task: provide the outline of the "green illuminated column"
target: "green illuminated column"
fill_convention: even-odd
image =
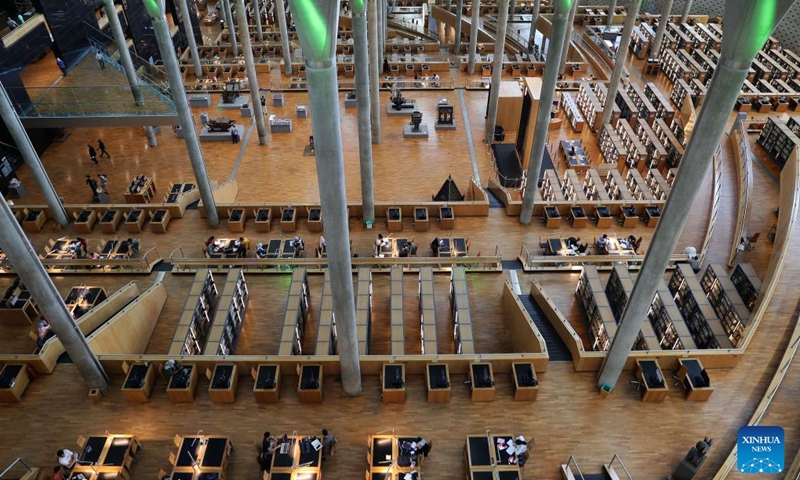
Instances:
[[[673,0],[665,0],[664,3],[653,43],[651,44],[649,58],[656,59],[659,57],[659,52],[673,4]]]
[[[472,5],[470,32],[470,40],[468,56],[468,67],[467,71],[471,75],[475,73],[475,66],[477,45],[480,4],[480,0],[473,0]]]
[[[693,0],[686,0],[680,21],[679,23],[686,23],[691,9]],[[726,11],[729,4],[729,2],[726,6]]]
[[[176,108],[191,164],[200,195],[205,208],[209,225],[215,227],[219,225],[219,217],[208,176],[194,123],[185,92],[168,26],[166,22],[164,0],[142,0],[151,18],[155,34],[168,79],[171,93]]]
[[[557,68],[560,61],[562,49],[567,48],[567,40],[565,35],[571,7],[574,0],[555,0],[555,8],[550,35],[551,43],[545,63],[541,95],[534,128],[534,137],[528,162],[527,181],[524,192],[520,216],[520,224],[530,225],[534,206],[534,199],[546,144],[550,118],[550,113],[554,95],[559,72]]]
[[[248,86],[250,90],[250,104],[253,110],[260,145],[266,145],[269,143],[264,111],[260,101],[260,94],[259,83],[254,61],[250,35],[242,35],[242,48],[243,48],[248,79]],[[236,0],[237,4],[236,13],[240,30],[247,31],[248,27],[244,4],[244,0]]]
[[[178,0],[177,2],[183,22],[188,44],[188,48],[190,52],[190,57],[192,58],[195,71],[195,75],[199,78],[202,78],[203,74],[198,52],[189,10],[187,4],[187,0]],[[106,2],[110,2],[112,0],[105,0]]]
[[[558,73],[563,74],[564,72],[569,52],[571,41],[572,33],[574,29],[574,24],[578,6],[578,2],[575,1],[569,14],[565,36],[566,40],[564,47],[562,51],[558,68]],[[550,37],[552,42],[555,37],[552,34]],[[550,54],[548,50],[548,58]]]
[[[642,0],[632,0],[628,6],[626,20],[622,32],[621,38],[608,88],[607,96],[605,100],[603,113],[600,125],[604,125],[610,122],[613,109],[616,104],[615,100],[619,87],[622,74],[623,73],[633,30]]]
[[[354,46],[357,107],[360,168],[362,203],[362,216],[365,223],[374,223],[374,204],[373,161],[371,124],[369,68],[369,58],[367,32],[366,5],[364,0],[351,0]]]
[[[378,30],[378,0],[368,0],[368,27],[369,41],[370,91],[370,110],[372,137],[372,144],[381,144],[381,135],[380,96],[379,83],[381,75],[382,65],[382,60],[386,53],[379,51]]]
[[[487,116],[485,139],[485,143],[490,144],[493,142],[493,137],[496,124],[500,87],[501,75],[503,68],[503,61],[505,46],[506,33],[508,21],[509,0],[499,0],[498,7],[498,22],[494,52],[494,59],[492,68],[491,87]]]
[[[454,52],[457,56],[459,52],[461,44],[462,24],[463,8],[463,0],[457,0],[456,3],[455,26],[454,24],[455,32]]]
[[[533,46],[535,43],[536,25],[538,21],[539,11],[541,7],[541,0],[535,0],[533,8],[528,41],[528,47],[531,52],[533,51]]]
[[[355,308],[352,269],[350,252],[343,154],[340,121],[335,50],[339,12],[339,2],[327,0],[289,0],[293,14],[306,65],[313,131],[315,142],[317,172],[321,204],[324,218],[324,234],[326,241],[334,311],[337,329],[341,374],[344,393],[357,396],[361,391],[361,378],[355,319]]]
[[[287,25],[287,20],[284,2],[284,0],[276,0],[277,14],[282,44],[282,48],[285,65],[285,74],[291,76],[292,72],[292,66],[290,46]]]
[[[224,18],[228,29],[233,52],[235,56],[239,55],[235,23],[231,9],[230,0],[219,0],[224,14]],[[240,33],[244,35],[249,34],[248,30]]]
[[[622,315],[596,384],[607,391],[615,386],[625,365],[635,340],[655,295],[658,283],[662,280],[670,256],[674,251],[697,194],[706,178],[714,153],[722,136],[753,59],[794,1],[790,0],[727,0],[724,18],[725,34],[722,40],[721,55],[709,86],[707,95],[682,159],[677,175],[628,301]]]

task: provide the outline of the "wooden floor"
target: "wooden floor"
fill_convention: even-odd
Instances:
[[[377,377],[364,377],[362,395],[345,398],[335,377],[325,378],[324,405],[300,405],[293,388],[297,377],[286,377],[279,405],[255,405],[251,394],[252,380],[243,377],[235,405],[211,404],[202,380],[195,404],[173,405],[159,385],[148,405],[128,405],[118,390],[123,379],[112,377],[112,388],[99,405],[88,400],[86,386],[72,364],[60,364],[54,373],[31,384],[21,405],[0,406],[0,417],[7,439],[0,450],[0,466],[20,457],[43,467],[54,464],[57,448],[73,448],[77,436],[106,431],[135,433],[144,443],[140,461],[133,469],[133,479],[152,479],[159,468],[166,468],[173,435],[202,431],[232,436],[237,447],[227,478],[238,480],[259,478],[250,445],[265,431],[311,434],[328,427],[339,439],[338,456],[324,465],[326,479],[361,479],[366,468],[366,436],[385,429],[432,438],[436,446],[421,471],[425,478],[447,480],[463,479],[462,448],[466,434],[482,434],[488,429],[536,439],[524,478],[559,479],[558,466],[574,454],[585,473],[600,471],[600,464],[619,453],[634,478],[650,480],[667,477],[693,443],[707,435],[716,441],[697,479],[711,478],[735,443],[736,430],[748,420],[772,376],[796,316],[799,261],[788,262],[774,298],[747,353],[735,369],[711,372],[715,391],[708,403],[687,403],[675,387],[663,404],[641,404],[626,372],[607,400],[598,396],[593,373],[576,373],[569,362],[552,362],[541,380],[541,391],[535,404],[513,403],[508,374],[497,374],[498,399],[490,404],[471,404],[463,378],[453,378],[453,398],[449,404],[427,404],[422,376],[407,379],[408,401],[402,405],[381,404]],[[83,175],[108,174],[113,201],[122,202],[122,191],[133,176],[143,173],[154,176],[162,194],[170,182],[193,178],[183,143],[166,128],[159,137],[160,147],[149,148],[140,128],[74,129],[66,142],[52,145],[41,158],[58,192],[70,203],[90,201]],[[427,201],[450,173],[463,191],[473,172],[458,92],[409,92],[418,101],[430,126],[433,122],[435,101],[443,95],[455,102],[458,131],[433,133],[428,141],[404,140],[399,133],[406,120],[381,116],[383,143],[374,147],[376,200]],[[271,137],[269,146],[258,146],[255,133],[239,145],[202,143],[210,178],[223,181],[231,176],[238,154],[243,154],[236,176],[240,187],[238,199],[289,202],[312,201],[318,198],[314,158],[301,156],[310,131],[310,120],[295,119],[295,132]],[[508,261],[516,257],[522,245],[532,248],[543,237],[563,235],[589,238],[605,233],[596,229],[547,231],[538,222],[527,228],[495,207],[486,218],[460,218],[454,234],[470,237],[473,253],[492,254],[497,246]],[[252,294],[240,348],[243,353],[274,354],[289,283],[280,277],[251,275],[248,279]],[[479,352],[507,352],[511,346],[499,306],[500,288],[509,273],[469,275]],[[766,235],[777,205],[776,169],[758,146],[753,148],[762,165],[754,168],[756,199],[750,230],[764,234],[754,250],[740,253],[739,260],[752,262],[763,276],[772,250]],[[736,179],[730,142],[723,137],[724,169],[721,207],[708,257],[713,262],[726,261],[735,221]],[[212,229],[192,210],[183,219],[172,222],[168,235],[142,233],[142,248],[157,247],[163,257],[179,245],[197,252],[208,235],[226,235],[226,228]],[[800,445],[800,416],[796,407],[800,376],[791,371],[763,422],[783,426],[786,432],[786,455],[789,459]],[[167,349],[191,283],[191,276],[166,274],[168,298],[146,353],[163,353]],[[491,174],[490,156],[482,143],[487,92],[465,90],[466,107],[482,183],[486,185]],[[573,274],[535,275],[575,326],[584,321],[573,295],[577,277]],[[356,111],[341,109],[349,201],[359,201]],[[678,248],[702,245],[711,206],[710,173],[679,241]],[[100,284],[111,292],[134,278],[142,290],[155,280],[153,276],[54,277],[60,293],[65,294],[73,284]],[[419,351],[415,276],[405,275],[407,352]],[[448,353],[450,332],[446,277],[436,277],[439,353]],[[25,354],[33,348],[24,328],[10,328],[0,322],[0,350]],[[388,320],[388,278],[375,275],[375,322]],[[368,230],[352,219],[349,228],[358,253],[368,256],[377,230]],[[96,167],[87,159],[86,144],[103,138],[112,156]],[[592,134],[575,135],[567,127],[551,136],[551,145],[561,138],[581,138],[594,162],[600,157]],[[117,74],[86,60],[61,83],[91,76]],[[58,232],[50,221],[44,233],[31,236],[33,247],[40,252],[48,238],[74,233],[70,228]],[[269,107],[268,112],[293,118],[294,104],[308,102],[305,93],[290,93],[284,109]],[[424,255],[433,236],[443,233],[436,224],[427,234],[414,234],[408,222],[404,232],[416,238]],[[388,350],[388,332],[376,327],[370,348],[377,354]],[[19,177],[29,188],[25,203],[42,202],[27,169],[22,168]],[[26,72],[48,86],[58,73],[54,66]],[[322,276],[311,276],[312,318],[319,307]],[[255,234],[251,226],[245,234],[254,243],[280,234]],[[632,231],[650,243],[653,230],[639,227]],[[520,274],[520,285],[527,292],[532,275]],[[663,77],[649,77],[666,91],[670,89]],[[100,240],[101,233],[87,235],[91,245]],[[0,277],[0,292],[13,279]],[[314,239],[301,223],[300,235]],[[316,337],[313,320],[309,336]]]

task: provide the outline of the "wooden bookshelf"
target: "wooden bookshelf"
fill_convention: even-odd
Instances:
[[[419,297],[421,330],[421,354],[435,355],[438,354],[438,350],[436,333],[435,302],[433,278],[433,271],[432,267],[421,267],[419,273],[418,293]]]
[[[179,320],[169,351],[169,355],[199,355],[204,350],[211,323],[211,315],[217,303],[219,295],[217,286],[210,270],[201,270],[196,273],[190,292]]]
[[[249,300],[249,293],[243,273],[240,267],[229,271],[217,304],[217,308],[204,351],[204,355],[231,355],[235,353]]]
[[[403,269],[402,266],[392,266],[390,273],[390,350],[391,355],[405,355],[405,338],[404,334],[405,328]]]
[[[454,326],[454,351],[458,354],[474,354],[475,350],[473,332],[473,328],[468,289],[466,278],[466,272],[464,267],[454,266],[451,272],[450,298],[452,315]]]
[[[287,300],[284,319],[279,347],[279,355],[285,356],[294,355],[301,355],[303,352],[303,343],[308,312],[309,293],[307,277],[307,272],[305,268],[297,268],[292,271],[292,277]]]
[[[318,326],[316,347],[315,351],[316,355],[337,355],[338,349],[336,326],[334,321],[333,304],[333,300],[330,283],[330,273],[327,269],[324,274],[321,298],[321,304],[318,319]]]

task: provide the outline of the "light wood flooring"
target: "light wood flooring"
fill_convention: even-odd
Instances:
[[[196,403],[173,406],[160,384],[148,405],[128,405],[119,392],[121,377],[112,378],[113,386],[100,404],[88,400],[85,384],[71,364],[58,365],[56,372],[31,384],[21,405],[0,406],[0,421],[6,434],[0,453],[0,466],[20,457],[43,467],[54,464],[56,449],[74,447],[76,436],[106,431],[135,433],[144,443],[140,461],[133,469],[133,479],[153,478],[158,468],[166,468],[173,435],[204,432],[231,435],[237,447],[227,477],[237,480],[258,478],[251,447],[264,431],[314,433],[327,427],[339,438],[339,456],[325,464],[326,479],[362,478],[366,463],[366,441],[368,434],[394,427],[398,433],[424,435],[435,442],[431,457],[421,470],[424,478],[450,480],[464,478],[461,452],[466,434],[482,434],[487,429],[536,439],[524,478],[559,479],[558,466],[574,454],[585,472],[595,472],[617,452],[635,479],[655,479],[667,476],[694,442],[707,435],[716,441],[698,479],[711,478],[733,445],[737,428],[746,423],[771,379],[796,315],[798,262],[790,261],[752,344],[736,369],[711,372],[715,391],[708,403],[688,403],[675,387],[664,404],[641,404],[627,372],[607,400],[598,396],[593,373],[575,373],[570,362],[551,362],[541,380],[541,392],[535,403],[513,403],[508,375],[497,375],[498,399],[490,404],[472,404],[462,378],[453,378],[453,398],[449,404],[427,404],[422,376],[408,378],[408,401],[402,405],[381,404],[377,377],[365,376],[360,397],[344,397],[335,378],[325,378],[324,405],[300,405],[293,390],[296,377],[284,377],[282,398],[278,405],[256,405],[249,391],[253,380],[243,377],[235,405],[211,404],[201,380]],[[162,194],[170,182],[193,178],[183,144],[167,129],[161,132],[159,148],[149,148],[140,128],[73,129],[67,142],[51,146],[41,158],[57,190],[70,204],[89,200],[84,174],[107,173],[114,201],[122,201],[122,191],[133,176],[143,173],[154,176]],[[462,191],[473,171],[457,92],[409,92],[421,105],[428,123],[433,124],[435,100],[444,95],[456,104],[457,132],[433,132],[430,141],[404,140],[399,133],[405,119],[382,117],[383,144],[374,147],[376,199],[425,202],[451,173]],[[240,186],[238,200],[297,202],[318,199],[313,158],[301,156],[310,131],[310,120],[295,120],[295,131],[289,135],[272,135],[269,146],[258,147],[255,133],[241,145],[202,143],[210,177],[222,182],[230,176],[240,147],[246,146],[236,178]],[[555,235],[591,237],[604,233],[596,229],[547,231],[538,223],[525,228],[501,209],[491,209],[488,217],[460,218],[454,234],[470,237],[474,253],[492,254],[497,245],[507,261],[515,258],[523,244],[531,248],[542,238]],[[253,292],[240,349],[265,355],[277,349],[276,328],[281,322],[288,284],[278,277],[252,275],[248,280]],[[478,336],[479,351],[507,351],[510,344],[499,307],[499,288],[509,273],[469,275],[475,323],[484,325]],[[758,146],[753,148],[764,166],[754,168],[756,201],[751,230],[763,232],[755,250],[741,253],[738,260],[752,262],[763,276],[772,250],[765,233],[774,220],[778,188],[769,177],[777,172]],[[163,257],[179,244],[198,252],[207,235],[226,235],[226,228],[212,229],[193,211],[172,223],[168,235],[141,234],[143,249],[155,245]],[[735,221],[735,174],[730,143],[723,137],[725,171],[721,207],[708,258],[716,263],[726,260]],[[785,427],[787,459],[800,446],[796,401],[800,376],[791,371],[763,422]],[[188,292],[191,276],[166,274],[167,301],[146,353],[165,352]],[[482,182],[485,186],[491,174],[490,156],[482,142],[486,91],[465,91],[467,111]],[[359,200],[356,111],[341,109],[349,201]],[[577,274],[536,275],[575,326],[583,319],[572,297]],[[701,246],[711,202],[710,174],[677,246]],[[80,283],[101,284],[110,292],[133,279],[144,289],[156,276],[54,277],[61,294]],[[436,277],[439,352],[448,353],[449,325],[445,277]],[[414,276],[405,277],[408,352],[418,343]],[[9,330],[1,326],[0,347],[6,352],[29,352],[32,346],[23,329]],[[375,275],[375,320],[388,318],[387,277]],[[349,226],[358,253],[367,255],[377,230],[366,230],[354,219]],[[86,156],[86,146],[99,138],[105,141],[113,158],[95,167]],[[587,132],[577,136],[566,127],[550,138],[581,138],[592,160],[599,161],[595,139]],[[38,252],[49,238],[73,233],[71,227],[58,232],[50,221],[42,234],[30,236]],[[289,93],[284,109],[269,107],[268,112],[293,117],[294,103],[308,101],[305,93]],[[412,234],[409,222],[404,231],[417,240],[424,255],[431,237],[443,232],[435,224],[427,234]],[[388,332],[377,327],[370,347],[377,353],[387,350]],[[25,167],[19,173],[30,192],[24,203],[42,201]],[[311,276],[312,312],[318,307],[322,276]],[[97,74],[86,61],[64,81]],[[246,234],[255,243],[280,233],[255,235],[251,225]],[[632,231],[650,243],[653,230],[639,227]],[[531,275],[522,274],[519,282],[526,293]],[[103,237],[98,231],[88,236],[91,245]],[[655,81],[668,92],[668,84],[659,76]],[[12,280],[0,277],[0,292]],[[314,238],[301,223],[300,235]]]

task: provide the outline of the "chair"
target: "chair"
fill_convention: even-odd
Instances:
[[[755,247],[755,245],[758,240],[760,236],[760,232],[758,232],[753,235],[749,237],[747,237],[745,248],[748,250],[753,250]]]
[[[163,479],[167,474],[165,470],[161,469],[160,468],[157,474],[157,480],[163,480]]]
[[[176,465],[177,461],[177,454],[174,452],[170,452],[169,457],[169,461],[172,465]]]
[[[634,252],[638,253],[640,248],[643,241],[643,237],[641,235],[636,241],[634,247]]]
[[[173,442],[174,440],[174,445],[179,449],[182,443],[182,438],[181,436],[176,434],[174,437]]]
[[[82,449],[85,447],[87,439],[84,436],[80,435],[82,436],[78,436],[76,442],[78,446]],[[36,340],[38,340],[38,333],[35,339]]]
[[[636,391],[639,392],[641,391],[644,385],[644,383],[640,381],[634,380],[629,383],[636,385]]]

